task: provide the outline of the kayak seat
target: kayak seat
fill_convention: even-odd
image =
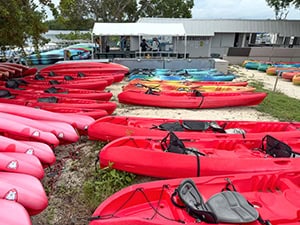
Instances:
[[[17,82],[14,80],[9,80],[5,82],[5,86],[6,88],[17,89],[19,88],[19,86],[18,82]]]
[[[64,80],[69,81],[69,80],[73,80],[75,79],[71,76],[68,75],[64,76]]]
[[[45,77],[42,75],[38,73],[38,75],[37,73],[34,77],[34,80],[45,80]]]
[[[11,93],[7,90],[0,90],[0,98],[4,98],[9,99],[14,98],[13,94],[12,96]]]
[[[86,77],[86,75],[84,73],[80,72],[78,72],[77,75],[77,77]]]
[[[58,93],[59,88],[57,88],[53,86],[43,91],[46,93]]]
[[[149,87],[147,91],[146,90],[145,94],[154,95],[158,95],[160,94],[156,91],[153,91],[153,89]]]
[[[299,157],[300,155],[300,153],[296,152],[294,152],[290,146],[283,142],[269,135],[266,135],[262,140],[262,144],[261,149],[266,152],[266,154],[270,155],[275,158],[282,158]]]
[[[20,84],[25,85],[29,84],[26,80],[22,79],[15,79],[14,81],[18,83],[20,86]]]
[[[58,103],[58,98],[54,97],[41,97],[37,99],[38,102],[51,103]]]
[[[184,127],[180,124],[181,123],[177,121],[175,122],[171,122],[163,123],[157,126],[157,128],[165,131],[184,131]]]
[[[51,71],[48,73],[48,76],[53,77],[58,75],[54,72],[52,71]]]
[[[183,202],[188,213],[195,218],[208,223],[248,223],[253,222],[259,219],[259,214],[255,208],[251,205],[248,202],[240,193],[233,191],[223,191],[212,196],[204,203],[203,199],[196,186],[192,179],[184,179],[176,190],[180,200]]]
[[[197,90],[193,90],[193,92],[194,96],[199,97],[203,97],[202,93],[201,92]]]
[[[182,125],[185,129],[195,131],[203,131],[207,130],[210,126],[210,122],[197,121],[193,121],[185,120],[182,122]]]
[[[53,85],[58,84],[60,84],[60,82],[56,80],[51,80],[50,79],[49,84]]]

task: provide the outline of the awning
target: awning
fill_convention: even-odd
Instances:
[[[120,35],[129,36],[142,36],[146,35],[165,36],[185,36],[185,31],[184,27],[182,23],[95,23],[93,29],[93,33],[94,35],[105,36],[122,36]]]

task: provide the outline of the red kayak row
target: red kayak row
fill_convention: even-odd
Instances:
[[[37,68],[30,68],[30,67],[15,63],[10,63],[4,62],[6,63],[0,63],[0,74],[2,79],[6,79],[9,78],[26,76],[35,74],[37,72]]]

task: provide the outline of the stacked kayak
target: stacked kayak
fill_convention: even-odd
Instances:
[[[133,72],[128,76],[128,80],[130,81],[135,79],[152,80],[156,81],[157,80],[167,80],[188,81],[232,81],[236,76],[232,74],[226,74],[219,72],[214,69],[208,70],[191,70],[185,69],[187,70],[175,71],[143,71]]]
[[[157,92],[150,89],[146,92],[136,91],[123,91],[118,95],[118,99],[120,103],[139,105],[160,107],[171,108],[185,108],[196,109],[229,107],[244,106],[251,106],[260,104],[264,99],[268,95],[264,92],[258,93],[260,92],[230,93],[226,93],[210,94],[209,92],[205,93],[206,92],[202,93],[196,90],[196,91],[186,93],[170,92]]]
[[[7,90],[1,90],[1,95],[0,102],[5,103],[10,103],[19,105],[23,105],[33,107],[38,107],[44,109],[50,109],[53,105],[53,112],[58,106],[58,109],[65,107],[66,108],[73,108],[78,109],[83,111],[86,109],[93,109],[97,110],[106,111],[101,115],[111,114],[116,108],[116,103],[107,101],[96,100],[90,99],[86,99],[68,98],[53,96],[49,97],[43,96],[45,97],[40,97],[29,95],[13,95],[11,91]]]
[[[4,63],[0,63],[0,79],[3,80],[19,77],[31,75],[35,74],[37,72],[37,68],[30,68],[30,67],[15,63],[11,63],[5,62]]]
[[[247,86],[248,84],[248,82],[244,81],[170,81],[162,80],[152,81],[140,79],[134,79],[127,83],[130,85],[139,85],[150,86],[151,88],[152,84],[154,87],[159,86],[182,86],[182,85],[194,87],[203,86]]]
[[[146,85],[142,83],[131,84],[129,83],[122,88],[123,91],[143,91],[145,92],[150,88],[156,91],[165,92],[163,93],[170,92],[188,92],[197,91],[202,92],[227,93],[247,92],[251,92],[255,91],[255,87],[236,86],[214,85],[200,85],[190,84],[192,85],[179,84],[157,85],[149,83]]]
[[[202,224],[250,224],[254,225],[267,224],[280,225],[284,224],[289,225],[295,225],[299,223],[299,194],[300,190],[299,183],[299,170],[296,171],[260,173],[221,175],[184,179],[163,180],[133,185],[123,189],[102,202],[90,218],[90,225],[138,225],[145,224],[149,225]]]
[[[25,224],[31,225],[30,216],[36,215],[42,212],[48,206],[48,200],[44,188],[39,180],[44,179],[44,168],[51,166],[55,163],[56,159],[54,152],[54,148],[59,145],[74,143],[79,140],[79,133],[86,133],[88,126],[95,120],[91,117],[75,114],[68,115],[19,105],[0,103],[0,199],[0,224],[6,225]]]

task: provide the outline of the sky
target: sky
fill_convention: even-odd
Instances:
[[[272,8],[268,6],[265,0],[194,0],[194,7],[192,11],[193,18],[198,19],[275,19],[275,14]],[[300,19],[300,9],[291,8],[288,14],[287,19]]]
[[[194,0],[194,7],[192,10],[192,18],[199,19],[275,19],[275,14],[272,8],[268,6],[265,0]],[[296,19],[300,20],[300,9],[291,8],[288,14],[287,19]],[[54,4],[58,5],[60,0],[51,0]]]

